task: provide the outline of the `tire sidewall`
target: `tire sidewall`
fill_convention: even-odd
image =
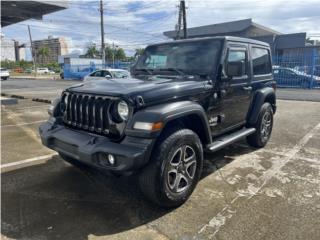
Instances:
[[[269,140],[270,139],[273,127],[273,114],[272,105],[271,107],[270,103],[264,103],[261,108],[260,112],[259,117],[256,128],[258,132],[258,137],[261,146],[265,146]],[[264,116],[266,113],[267,112],[269,112],[271,116],[271,123],[270,132],[268,137],[265,141],[263,138],[261,134],[262,125],[262,121]]]
[[[203,164],[203,154],[201,142],[196,134],[190,130],[183,129],[175,133],[168,138],[170,138],[169,142],[165,147],[165,149],[161,149],[163,154],[160,160],[161,164],[159,174],[160,172],[159,179],[161,196],[167,198],[162,200],[169,202],[168,204],[179,205],[186,201],[192,193],[201,175]],[[196,155],[197,163],[195,175],[192,183],[190,187],[181,193],[175,193],[170,190],[167,181],[167,173],[169,165],[169,161],[170,161],[173,155],[179,147],[184,145],[188,145],[192,147]]]

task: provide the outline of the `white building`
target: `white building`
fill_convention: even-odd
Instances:
[[[1,36],[1,61],[7,60],[12,61],[16,61],[15,46],[15,41],[10,39],[6,39],[2,34]]]

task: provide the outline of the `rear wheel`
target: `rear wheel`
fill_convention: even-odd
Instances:
[[[251,126],[256,128],[256,132],[253,134],[247,137],[247,141],[249,145],[260,148],[265,146],[269,140],[272,132],[273,124],[273,111],[272,107],[270,103],[264,103],[261,108],[260,111],[258,119],[255,125]]]
[[[150,162],[140,175],[139,180],[141,189],[147,198],[159,205],[163,207],[175,207],[184,203],[192,193],[200,177],[203,163],[203,155],[201,142],[198,136],[192,131],[188,129],[181,129],[170,133],[162,140],[156,148],[151,158]]]

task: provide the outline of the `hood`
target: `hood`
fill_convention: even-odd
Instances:
[[[154,77],[147,80],[132,78],[111,79],[92,81],[84,82],[80,84],[73,86],[67,89],[68,91],[91,94],[119,97],[134,101],[137,96],[141,96],[146,104],[153,102],[166,101],[173,98],[178,98],[199,93],[205,90],[205,82],[209,81],[190,78],[189,77],[176,79],[174,78],[162,78]]]

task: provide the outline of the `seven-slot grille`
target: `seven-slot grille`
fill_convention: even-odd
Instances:
[[[105,97],[81,94],[75,93],[65,92],[62,96],[62,101],[64,110],[63,120],[65,124],[82,129],[103,134],[108,134],[109,132],[110,119],[109,118],[109,111],[111,103],[111,99]]]

